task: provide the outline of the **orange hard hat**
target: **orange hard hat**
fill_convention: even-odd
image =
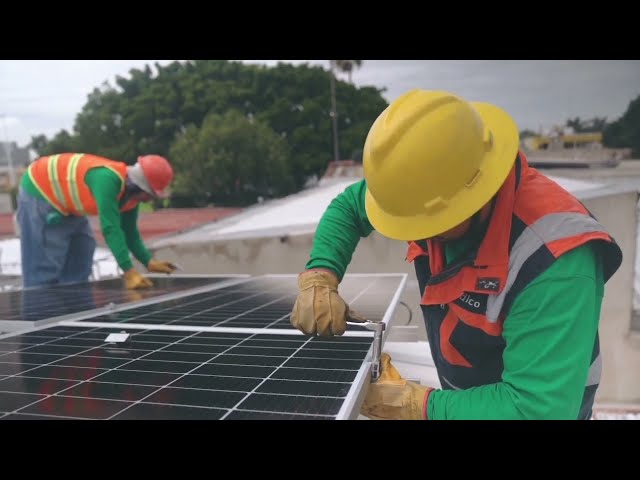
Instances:
[[[162,198],[166,197],[168,194],[167,190],[173,179],[174,174],[173,169],[167,159],[161,156],[152,154],[138,157],[138,163],[150,189],[155,196]]]

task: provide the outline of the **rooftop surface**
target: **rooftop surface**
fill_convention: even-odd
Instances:
[[[323,180],[318,186],[309,188],[283,198],[273,200],[247,208],[241,213],[212,224],[204,224],[186,232],[169,235],[153,243],[154,249],[182,243],[197,243],[210,241],[259,237],[267,237],[313,233],[324,212],[334,198],[350,185],[362,179],[357,177],[337,177]],[[550,178],[579,198],[589,198],[617,193],[623,187],[604,183],[549,175]]]
[[[214,222],[241,212],[243,208],[229,207],[211,207],[209,208],[161,209],[154,212],[140,213],[138,225],[142,236],[145,240],[183,231],[201,224]],[[0,214],[0,238],[8,238],[15,237],[13,213]],[[104,245],[104,240],[101,233],[98,217],[90,217],[90,221],[98,243]]]

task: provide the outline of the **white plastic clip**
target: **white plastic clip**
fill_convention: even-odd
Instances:
[[[113,333],[109,334],[105,340],[105,342],[110,343],[124,343],[128,341],[130,336],[130,334],[128,333],[122,332],[120,333]]]

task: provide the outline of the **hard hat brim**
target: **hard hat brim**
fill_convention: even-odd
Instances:
[[[146,178],[141,168],[139,163],[129,166],[127,170],[127,174],[133,183],[139,187],[142,190],[151,196],[155,199],[165,199],[169,197],[170,193],[168,188],[162,191],[157,191],[152,188]]]
[[[152,189],[148,183],[140,166],[139,163],[132,165],[127,167],[127,174],[131,181],[136,185],[142,190],[150,195],[155,196],[155,194]]]
[[[152,195],[157,199],[165,199],[169,198],[170,194],[170,190],[166,189],[162,191],[154,191]]]
[[[447,206],[435,213],[428,213],[410,216],[399,216],[391,215],[382,210],[367,188],[365,196],[365,207],[368,219],[377,232],[389,238],[404,241],[425,239],[435,237],[459,225],[472,216],[491,200],[501,187],[514,165],[519,145],[519,134],[517,125],[510,115],[498,107],[487,103],[470,102],[493,134],[493,148],[485,154],[479,176],[472,186],[461,190],[447,201]]]

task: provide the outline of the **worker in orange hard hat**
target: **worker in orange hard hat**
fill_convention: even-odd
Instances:
[[[414,264],[429,345],[440,383],[439,388],[405,380],[387,353],[382,353],[380,379],[369,385],[361,411],[367,417],[385,419],[589,419],[600,377],[601,365],[598,330],[604,286],[621,265],[622,251],[607,231],[573,195],[528,165],[526,157],[519,149],[519,130],[509,114],[497,106],[482,102],[470,102],[448,91],[411,90],[393,101],[374,122],[365,141],[363,159],[364,179],[348,187],[330,203],[317,228],[310,257],[298,279],[299,291],[291,316],[292,325],[308,335],[334,336],[344,334],[350,313],[349,299],[340,297],[338,288],[360,239],[376,231],[389,238],[407,242],[407,261]]]
[[[164,157],[157,155],[141,155],[133,165],[90,154],[76,153],[64,153],[42,157],[31,163],[22,179],[18,196],[17,219],[20,231],[23,286],[27,287],[87,281],[91,273],[96,243],[87,216],[98,215],[104,239],[124,273],[123,277],[127,288],[134,289],[154,286],[153,282],[139,273],[134,267],[129,252],[151,272],[171,274],[176,268],[172,263],[154,259],[141,238],[137,224],[139,203],[168,196],[168,189],[173,179],[173,168]]]

